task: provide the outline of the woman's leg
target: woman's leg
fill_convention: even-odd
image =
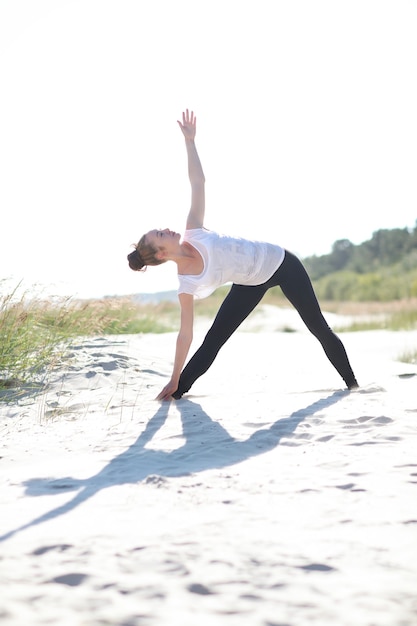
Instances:
[[[261,300],[266,291],[265,285],[255,286],[243,286],[234,284],[222,304],[211,327],[205,337],[203,343],[187,364],[181,374],[177,391],[172,395],[178,400],[184,393],[188,391],[196,380],[209,369],[220,349]]]
[[[304,267],[299,259],[291,253],[287,252],[283,263],[271,279],[266,284],[279,284],[284,294],[296,309],[309,330],[320,342],[328,358],[345,382],[349,389],[359,387],[351,367],[343,344],[339,337],[329,327],[322,313],[309,277]]]

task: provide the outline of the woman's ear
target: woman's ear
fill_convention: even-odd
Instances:
[[[165,250],[161,249],[159,249],[158,252],[155,253],[155,258],[161,261],[167,260],[166,259],[166,255]]]

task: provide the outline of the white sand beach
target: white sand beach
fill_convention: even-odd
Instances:
[[[273,311],[264,310],[264,318],[258,317],[232,336],[207,374],[178,402],[159,403],[153,400],[170,375],[176,334],[84,338],[73,346],[70,363],[55,372],[48,385],[14,397],[16,390],[3,391],[0,407],[1,450],[0,455],[0,621],[3,626],[311,626],[416,626],[417,618],[417,366],[399,362],[399,354],[417,347],[417,332],[376,331],[340,334],[362,388],[348,393],[316,340],[298,325],[295,311],[283,311],[282,328],[292,325],[296,332],[281,332]],[[195,348],[203,335],[203,326],[196,333]]]

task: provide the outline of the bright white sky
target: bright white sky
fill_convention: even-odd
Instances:
[[[183,139],[176,122],[186,107],[196,110],[198,120],[197,143],[206,176],[207,197],[206,226],[222,232],[277,242],[301,256],[328,253],[334,241],[345,238],[359,244],[381,228],[414,227],[417,217],[417,1],[407,0],[0,0],[0,204],[1,208],[0,255],[1,276],[34,284],[54,284],[53,290],[84,297],[176,289],[175,265],[149,269],[145,275],[130,271],[125,258],[135,240],[152,227],[183,229],[190,198]]]

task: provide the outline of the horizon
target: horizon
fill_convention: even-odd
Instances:
[[[33,294],[36,297],[41,294],[46,294],[46,297],[68,297],[82,300],[116,298],[122,297],[145,298],[145,300],[152,300],[155,296],[158,302],[162,296],[169,296],[169,299],[175,299],[178,287],[178,280],[175,272],[174,280],[161,285],[161,288],[152,288],[152,282],[150,291],[140,290],[136,290],[129,292],[121,292],[121,291],[96,294],[88,293],[77,293],[68,286],[64,284],[47,284],[39,283],[27,284],[24,279],[13,281],[13,278],[8,277],[0,279],[0,284],[9,285],[9,292],[13,292],[16,287],[19,294],[23,291]],[[371,240],[374,234],[380,230],[402,230],[407,229],[410,233],[417,230],[417,218],[413,227],[395,227],[391,229],[379,229],[373,232],[371,237],[358,243],[350,242],[356,247],[361,245]],[[145,272],[137,272],[135,273],[140,280],[146,276],[146,272],[164,269],[164,264],[154,267],[148,267]],[[336,242],[335,240],[327,253],[315,255],[309,255],[309,257],[300,257],[303,261],[313,256],[321,257],[330,254],[332,249]],[[175,270],[175,264],[171,263],[167,263],[165,269]]]

